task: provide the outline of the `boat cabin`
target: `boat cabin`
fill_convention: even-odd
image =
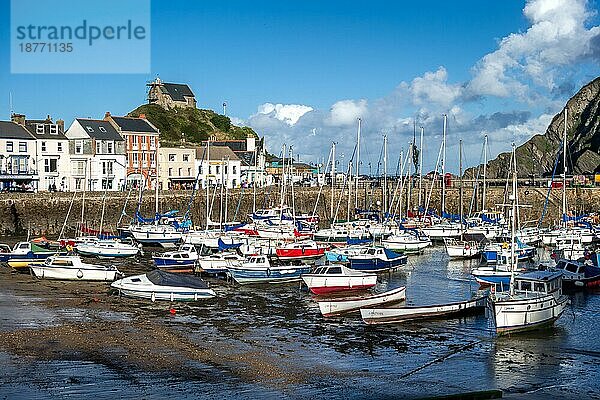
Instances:
[[[562,272],[542,271],[532,271],[515,276],[514,281],[514,288],[516,293],[530,294],[552,294],[556,293],[561,294],[562,284]]]
[[[341,266],[337,265],[330,265],[328,266],[321,266],[316,268],[313,273],[315,274],[324,275],[331,275],[333,274],[338,275],[342,275],[343,273]]]
[[[248,259],[247,263],[254,264],[263,264],[267,263],[266,257],[264,256],[253,256]]]

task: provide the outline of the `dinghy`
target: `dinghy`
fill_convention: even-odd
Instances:
[[[359,310],[366,307],[375,306],[386,304],[398,303],[406,299],[405,293],[407,288],[405,286],[390,290],[385,292],[364,297],[344,298],[336,298],[318,301],[319,308],[323,316],[327,317],[346,313]]]
[[[52,256],[47,258],[43,264],[30,264],[30,268],[37,278],[45,279],[68,280],[103,281],[114,281],[120,273],[116,267],[112,266],[107,266],[83,263],[79,256]]]
[[[207,283],[197,277],[171,273],[156,269],[145,274],[127,277],[111,283],[111,287],[116,289],[125,296],[149,299],[153,302],[157,300],[180,301],[194,301],[208,299],[216,296],[215,292],[209,288]]]
[[[316,268],[314,272],[300,276],[313,294],[321,295],[336,292],[354,290],[362,290],[370,288],[376,285],[377,281],[377,274],[368,274],[358,271],[350,269],[342,265],[329,265]]]
[[[482,296],[470,300],[445,304],[432,305],[428,306],[413,306],[389,308],[360,308],[361,316],[364,322],[368,324],[387,324],[419,319],[428,319],[454,317],[483,313],[486,303],[487,297]]]

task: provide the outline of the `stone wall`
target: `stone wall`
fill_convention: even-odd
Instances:
[[[82,194],[62,193],[24,193],[22,194],[0,194],[0,233],[4,235],[23,235],[30,231],[32,235],[46,234],[50,237],[57,237],[66,219],[67,232],[65,236],[72,235],[76,226],[81,219],[82,203]],[[129,222],[137,207],[138,194],[133,192],[127,200],[127,193],[107,193],[105,204],[105,214],[104,225],[105,229],[114,231],[126,201],[124,224]],[[295,206],[297,210],[312,212],[318,197],[317,212],[324,221],[330,218],[331,197],[329,188],[323,191],[319,197],[319,188],[295,188]],[[569,188],[568,193],[568,202],[570,209],[579,213],[600,211],[600,188]],[[547,191],[543,188],[520,188],[520,203],[529,206],[521,209],[521,221],[538,221],[543,209]],[[245,221],[253,206],[253,195],[251,189],[229,191],[228,201],[228,220]],[[103,192],[86,193],[84,221],[90,228],[99,229],[103,200]],[[161,211],[176,209],[184,213],[188,208],[191,193],[182,191],[169,191],[161,194],[159,203]],[[201,189],[195,197],[191,209],[193,221],[199,226],[204,226],[206,215],[206,193]],[[545,225],[560,219],[561,197],[562,193],[560,189],[553,189],[548,202]],[[257,208],[279,204],[279,192],[277,188],[257,190],[256,202]],[[359,192],[359,207],[369,206],[376,207],[376,202],[381,200],[381,190],[367,190]],[[490,187],[487,198],[488,209],[504,202],[504,189]],[[154,214],[154,193],[146,192],[143,196],[141,211],[143,215],[148,217]],[[447,189],[447,212],[458,213],[458,189]],[[347,214],[347,195],[340,200],[338,189],[334,204],[339,209],[337,219],[345,219]],[[219,221],[220,192],[211,193],[209,203],[213,204],[212,221]],[[465,189],[463,197],[465,212],[469,210],[471,191]],[[440,202],[439,193],[432,193],[431,206],[439,209]],[[416,204],[418,193],[412,192],[412,204]]]

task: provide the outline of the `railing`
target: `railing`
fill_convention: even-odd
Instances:
[[[5,169],[0,169],[0,175],[34,175],[38,174],[36,169],[28,168],[25,170],[20,170],[19,168],[15,168],[9,169],[3,168]]]

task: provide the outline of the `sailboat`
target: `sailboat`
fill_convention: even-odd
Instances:
[[[515,240],[517,205],[517,178],[515,148],[513,143],[512,195],[510,197],[512,201],[512,212],[510,213],[512,240],[510,264],[512,268],[508,292],[496,292],[490,293],[489,302],[497,334],[500,335],[536,329],[550,325],[561,316],[569,302],[568,297],[562,294],[562,272],[538,271],[527,272],[516,276],[514,272],[516,264],[515,255]]]

